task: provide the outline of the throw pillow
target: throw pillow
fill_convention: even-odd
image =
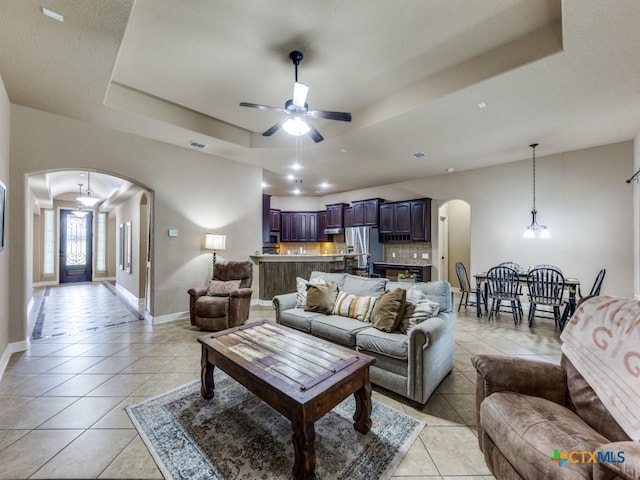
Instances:
[[[412,328],[423,321],[439,313],[439,304],[428,299],[427,297],[420,289],[413,287],[407,291],[407,302],[403,316],[398,326],[398,331],[405,334],[409,334]]]
[[[397,289],[383,293],[377,300],[371,315],[371,322],[374,327],[385,332],[392,332],[397,326],[403,316],[406,300],[406,290],[398,287]]]
[[[306,299],[307,303],[303,310],[307,311],[327,314],[331,314],[338,295],[337,285],[332,282],[322,284],[317,284],[307,283],[307,290]]]
[[[308,281],[300,277],[296,277],[296,286],[297,290],[296,295],[296,304],[295,308],[304,308],[306,305],[306,300],[307,290],[306,283],[319,284],[324,284],[327,282],[322,278],[313,278]]]
[[[242,280],[233,280],[225,281],[215,280],[211,280],[207,289],[207,296],[226,296],[233,291],[238,289]]]
[[[351,318],[366,322],[370,322],[370,317],[378,297],[366,296],[358,296],[345,292],[340,292],[336,300],[332,314]]]

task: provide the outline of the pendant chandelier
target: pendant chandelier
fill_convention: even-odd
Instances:
[[[82,191],[80,191],[80,196],[76,198],[79,203],[86,207],[93,207],[102,200],[91,196],[92,195],[92,191],[90,187],[90,172],[87,172],[87,177],[88,181],[86,193],[86,197],[82,195]]]
[[[82,218],[88,215],[89,211],[85,210],[83,210],[83,204],[79,205],[77,209],[72,212],[75,216]],[[83,184],[81,182],[79,185],[80,196],[82,196],[82,188]]]
[[[536,175],[535,150],[538,145],[539,144],[535,143],[530,145],[533,151],[533,204],[531,212],[531,223],[526,228],[523,235],[523,238],[551,238],[551,234],[547,226],[538,224],[537,222],[536,197]]]

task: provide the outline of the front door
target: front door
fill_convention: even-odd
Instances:
[[[61,210],[60,217],[60,283],[92,281],[92,212],[80,218],[69,210]]]

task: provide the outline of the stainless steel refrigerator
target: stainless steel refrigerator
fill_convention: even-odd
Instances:
[[[373,262],[381,262],[383,258],[383,245],[379,242],[378,228],[368,227],[349,227],[345,229],[346,253],[358,254],[353,265],[360,270],[367,270],[370,276],[373,269]]]

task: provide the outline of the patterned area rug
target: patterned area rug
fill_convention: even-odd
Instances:
[[[293,458],[292,429],[289,421],[222,372],[215,370],[215,398],[209,402],[200,396],[200,382],[196,381],[147,401],[128,407],[127,412],[166,479],[292,479]],[[350,396],[316,423],[316,479],[389,479],[425,424],[383,404],[373,401],[371,433],[363,435],[354,430],[352,417],[355,410],[354,398]]]

